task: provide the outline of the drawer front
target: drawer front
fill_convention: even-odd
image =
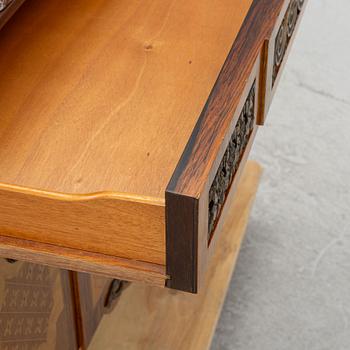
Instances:
[[[226,106],[231,102],[225,101],[225,88],[218,97],[221,108],[225,111],[227,124],[210,131],[207,140],[211,142],[210,146],[212,154],[205,152],[195,157],[204,157],[203,162],[208,162],[208,167],[203,173],[198,170],[199,180],[195,185],[202,181],[202,186],[191,195],[185,191],[181,194],[174,191],[168,191],[166,195],[167,219],[167,273],[169,277],[167,286],[173,288],[197,293],[200,284],[204,279],[209,260],[214,250],[229,208],[238,184],[239,179],[249,154],[257,129],[257,120],[259,112],[260,78],[261,55],[259,54],[252,62],[248,76],[243,82],[241,95],[236,97],[234,110],[227,110]],[[193,137],[198,137],[196,130]]]
[[[286,63],[288,56],[305,8],[307,0],[286,0],[282,8],[282,10],[276,22],[271,35],[265,46],[266,54],[266,69],[264,98],[265,106],[261,123],[263,125],[270,106],[284,67]]]
[[[30,263],[8,260],[1,258],[0,263],[0,349],[6,350],[15,349],[57,349],[77,350],[77,341],[75,331],[75,322],[70,285],[69,272]]]

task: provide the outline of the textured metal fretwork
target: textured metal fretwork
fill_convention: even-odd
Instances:
[[[299,16],[301,11],[304,4],[304,0],[291,0],[283,20],[281,24],[275,40],[274,64],[273,68],[272,85],[273,87],[276,80],[287,49],[290,41],[295,29],[297,22]]]
[[[238,168],[242,156],[247,145],[255,123],[255,106],[256,84],[255,81],[249,93],[230,140],[211,186],[209,193],[208,224],[208,239],[210,239],[213,233],[231,185]]]
[[[0,0],[0,12],[4,10],[13,0]]]

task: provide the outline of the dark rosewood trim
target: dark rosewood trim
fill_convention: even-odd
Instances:
[[[240,31],[235,41],[199,118],[166,190],[166,207],[167,271],[169,278],[167,286],[173,288],[197,293],[201,273],[208,257],[208,245],[203,246],[202,240],[207,243],[208,215],[208,199],[203,198],[208,194],[209,189],[208,182],[212,181],[214,177],[224,152],[223,140],[226,140],[233,123],[233,118],[238,118],[238,112],[243,105],[242,99],[247,96],[247,90],[252,86],[246,87],[259,54],[267,56],[266,47],[285,4],[285,0],[254,0]],[[257,81],[258,110],[256,116],[259,123],[264,118],[265,88],[267,66],[265,61],[258,65],[263,71],[256,77]]]
[[[171,277],[166,282],[166,287],[197,293],[197,282],[198,278],[197,274],[198,268],[197,254],[198,228],[198,199],[193,198],[166,191],[166,212],[167,234],[166,244],[167,258],[166,274]]]

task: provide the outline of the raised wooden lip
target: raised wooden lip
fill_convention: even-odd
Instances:
[[[63,193],[30,188],[24,186],[12,185],[13,184],[0,183],[0,191],[7,191],[29,195],[38,197],[47,198],[60,201],[69,201],[71,202],[90,201],[98,199],[112,199],[130,202],[137,203],[147,204],[155,206],[165,206],[165,199],[126,193],[111,191],[102,191],[91,193],[84,193],[80,194],[72,193]]]

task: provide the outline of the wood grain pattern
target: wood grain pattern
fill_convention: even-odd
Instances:
[[[194,1],[189,8],[187,1],[159,0],[155,1],[57,0],[40,2],[27,0],[11,23],[3,29],[0,38],[0,106],[0,234],[4,237],[18,238],[65,248],[90,252],[165,266],[165,189],[208,96],[253,0],[214,0]]]
[[[230,213],[226,218],[224,229],[224,234],[220,236],[215,254],[211,262],[205,284],[205,288],[197,295],[133,284],[124,291],[113,312],[109,315],[104,316],[99,328],[88,350],[108,350],[121,349],[138,350],[145,349],[180,350],[202,350],[209,349],[210,344],[225,296],[247,223],[250,209],[256,192],[261,172],[261,168],[255,163],[249,162],[240,182],[236,197],[229,209]]]
[[[0,184],[0,235],[9,237],[20,238],[65,247],[153,263],[161,265],[165,265],[165,211],[163,202],[147,198],[141,198],[113,193],[104,193],[88,195],[62,195],[24,189]]]
[[[0,30],[9,20],[23,3],[26,0],[13,0],[11,3],[6,6],[6,8],[1,11],[0,12]],[[0,8],[1,10],[1,6]]]
[[[27,0],[0,34],[0,106],[0,236],[3,250],[29,259],[48,258],[44,263],[72,266],[81,271],[102,273],[104,263],[106,275],[123,279],[144,280],[160,285],[165,281],[169,287],[196,292],[203,277],[214,245],[208,245],[208,192],[253,82],[257,82],[256,121],[262,124],[271,95],[265,88],[269,74],[269,42],[287,4],[287,0],[194,0],[189,7],[186,0],[126,1],[108,0],[44,1]],[[241,161],[241,174],[248,150]],[[213,239],[220,233],[217,227]]]
[[[1,107],[0,130],[0,182],[49,191],[75,194],[112,191],[164,199],[165,189],[233,42],[253,0],[195,0],[189,7],[186,0],[121,1],[117,0],[62,0],[40,1],[27,0],[11,23],[2,32],[0,38],[0,103]]]

